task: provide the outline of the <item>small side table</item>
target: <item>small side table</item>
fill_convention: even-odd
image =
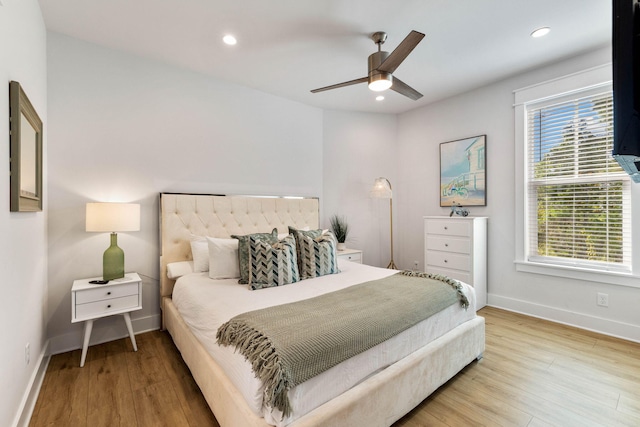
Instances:
[[[121,314],[124,318],[134,350],[138,351],[129,313],[142,308],[142,281],[137,273],[127,273],[124,278],[112,280],[105,285],[88,283],[93,280],[100,280],[102,277],[74,280],[72,288],[72,323],[84,322],[84,339],[80,367],[84,366],[94,320],[113,315]]]
[[[338,260],[347,260],[353,262],[362,263],[362,259],[363,251],[355,249],[345,249],[341,251],[337,251]]]

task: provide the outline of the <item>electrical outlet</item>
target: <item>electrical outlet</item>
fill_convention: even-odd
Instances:
[[[25,347],[25,362],[28,366],[30,362],[30,345],[28,342]]]
[[[597,293],[597,305],[599,306],[608,307],[608,294],[602,293]]]
[[[418,268],[418,261],[414,261],[414,270],[416,270],[417,272]]]

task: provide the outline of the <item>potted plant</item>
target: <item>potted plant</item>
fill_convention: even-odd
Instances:
[[[333,215],[330,220],[331,229],[336,237],[338,244],[337,250],[343,250],[347,248],[345,242],[347,238],[349,230],[348,224],[344,216]]]

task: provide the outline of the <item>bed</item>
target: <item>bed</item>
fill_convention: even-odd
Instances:
[[[472,311],[452,306],[423,322],[395,337],[400,349],[390,356],[391,340],[380,345],[387,360],[364,353],[342,363],[291,390],[294,415],[282,418],[278,412],[265,409],[259,399],[259,381],[241,372],[248,364],[233,348],[218,346],[211,337],[221,322],[242,311],[259,308],[268,300],[280,301],[273,295],[297,292],[296,296],[285,296],[284,301],[308,298],[312,288],[322,289],[321,293],[340,289],[354,283],[391,275],[393,271],[346,262],[339,265],[341,273],[306,280],[305,286],[297,286],[300,282],[278,288],[250,291],[232,279],[219,280],[213,288],[207,273],[190,273],[182,275],[177,282],[167,275],[168,266],[192,260],[190,241],[192,235],[223,238],[267,231],[276,228],[279,234],[287,234],[289,226],[299,229],[317,229],[319,224],[319,200],[314,198],[257,197],[161,193],[160,198],[160,290],[163,328],[168,331],[221,426],[319,426],[390,426],[468,364],[481,356],[484,350],[484,320]],[[217,308],[203,308],[198,301],[241,300],[247,304],[231,308],[227,302]],[[191,313],[201,311],[219,317],[192,318]],[[474,295],[471,287],[464,286],[472,308]],[[418,343],[419,339],[430,335],[428,342]],[[371,359],[380,365],[366,366]],[[199,288],[205,292],[187,295]],[[217,296],[223,289],[230,294]]]

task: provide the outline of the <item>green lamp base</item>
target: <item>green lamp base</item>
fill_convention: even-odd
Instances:
[[[124,277],[124,253],[122,249],[117,246],[117,235],[115,232],[111,234],[111,246],[103,253],[103,280],[112,280]]]

